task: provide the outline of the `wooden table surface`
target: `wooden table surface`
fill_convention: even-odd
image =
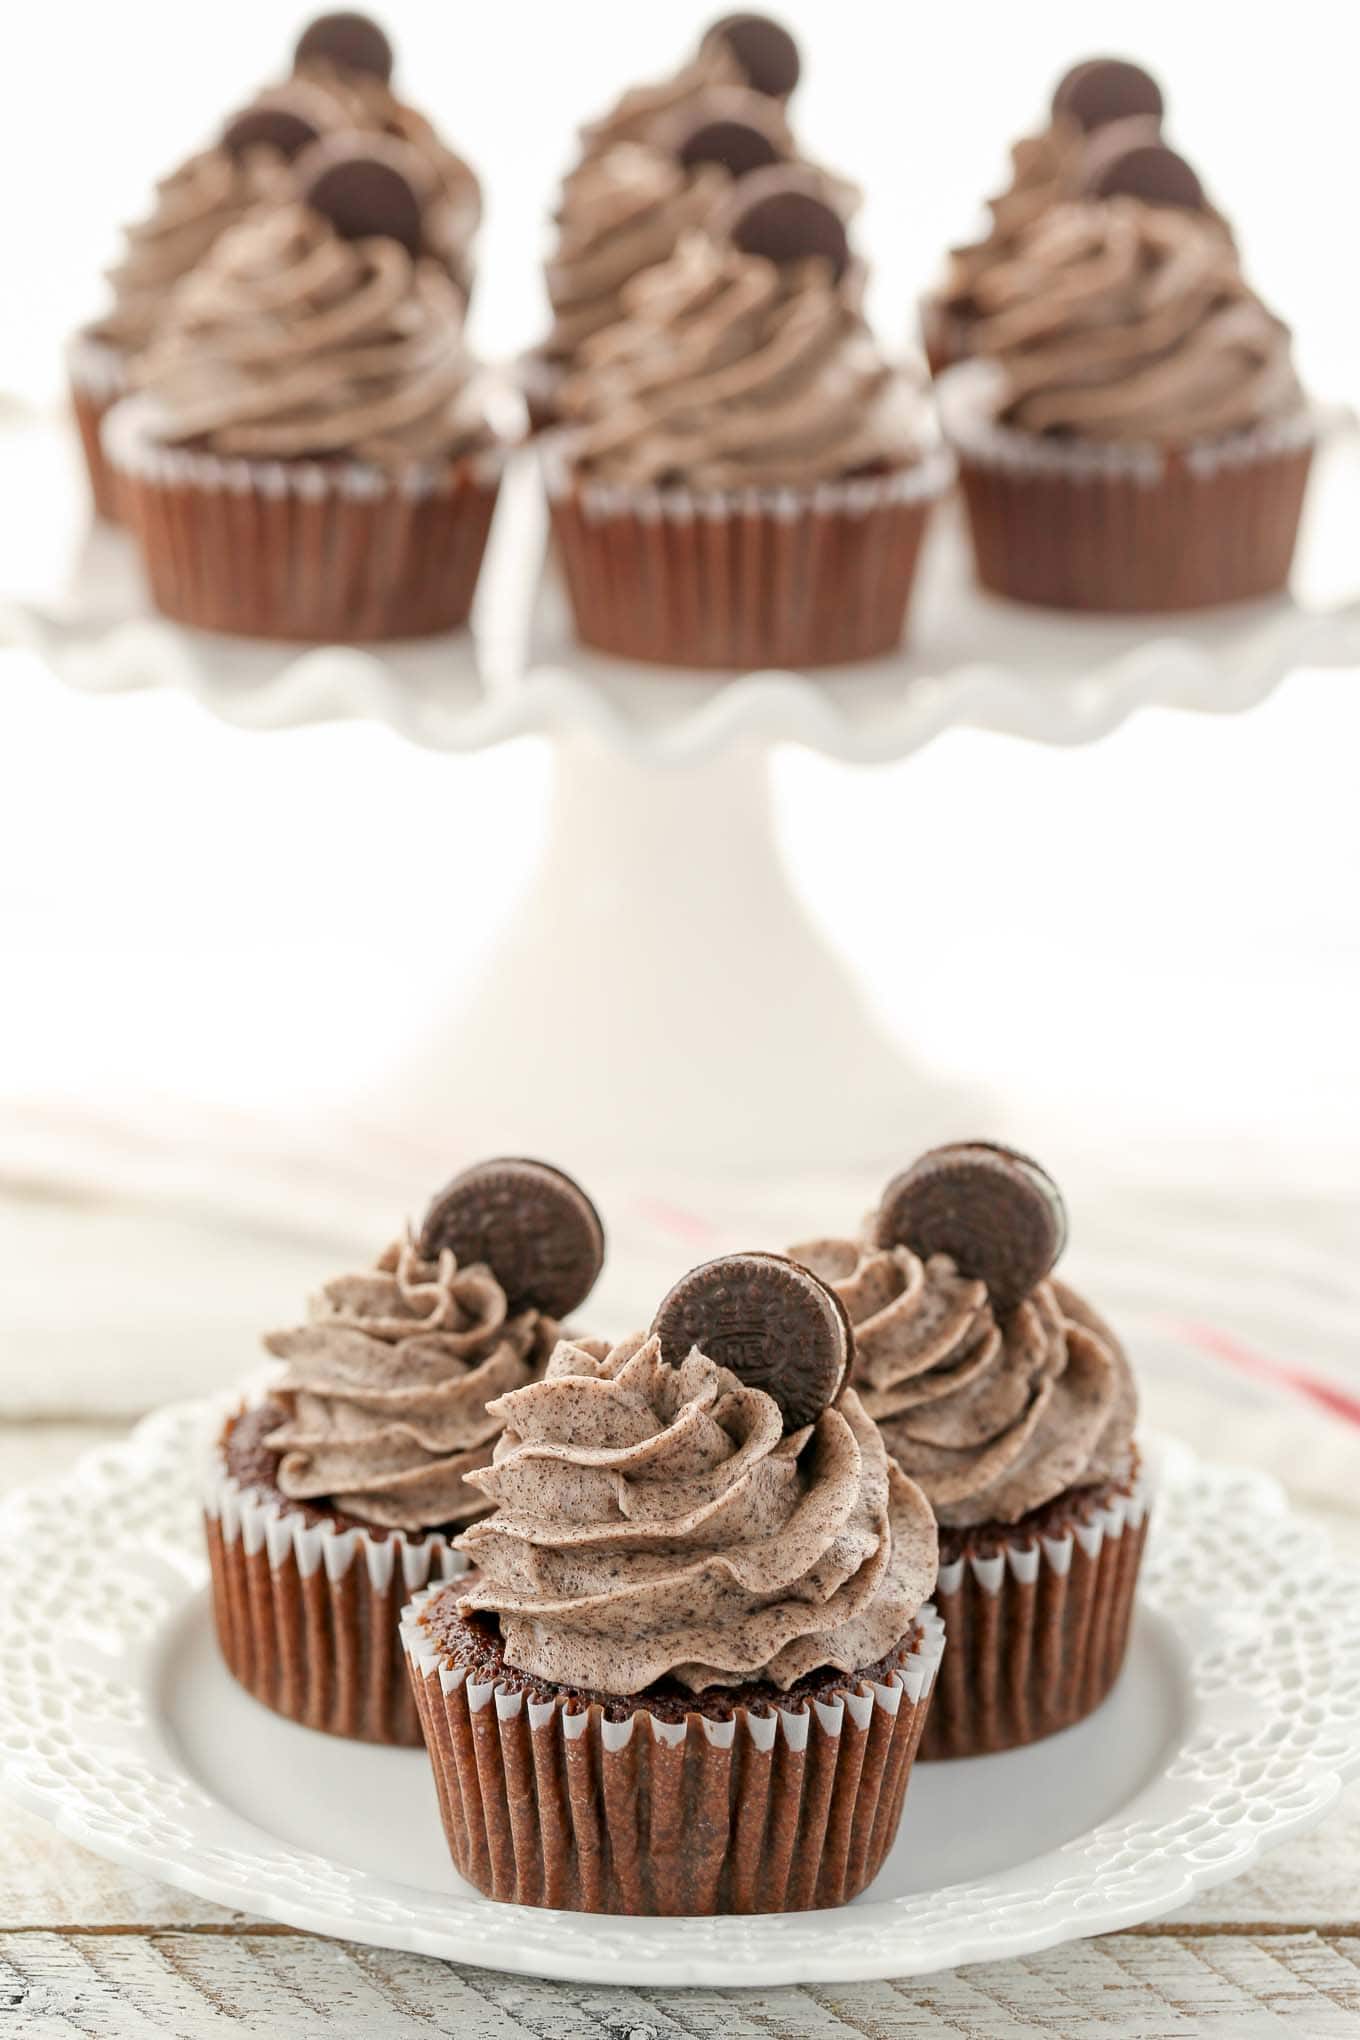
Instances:
[[[66,1841],[43,1823],[0,1804],[0,2035],[46,2040],[167,2034],[179,2040],[236,2031],[292,2040],[319,2036],[395,2040],[446,2034],[464,2040],[875,2040],[911,2036],[1138,2036],[1138,2040],[1195,2034],[1307,2036],[1360,2035],[1360,1788],[1354,1788],[1325,1824],[1166,1921],[1025,1958],[902,1983],[719,1992],[568,1986],[455,1967],[429,1958],[334,1943],[227,1911],[121,1870]],[[61,1471],[82,1449],[117,1434],[111,1425],[10,1424],[0,1429],[0,1489]],[[1328,1526],[1347,1551],[1360,1558],[1360,1517],[1339,1510]]]

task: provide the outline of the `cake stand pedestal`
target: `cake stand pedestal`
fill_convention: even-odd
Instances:
[[[32,513],[15,537],[0,598],[0,642],[29,646],[67,683],[93,692],[153,684],[178,687],[227,723],[264,730],[345,717],[378,720],[428,749],[470,753],[527,733],[549,737],[556,757],[547,840],[537,874],[482,979],[462,1004],[392,1050],[390,1081],[355,1111],[438,1156],[525,1147],[608,1164],[646,1156],[655,1165],[750,1171],[889,1161],[938,1134],[1000,1123],[997,1108],[917,1069],[878,1029],[858,990],[795,898],[774,836],[769,779],[771,750],[788,742],[849,763],[899,761],[960,724],[1065,746],[1099,739],[1144,705],[1229,713],[1256,705],[1293,669],[1360,666],[1360,605],[1353,533],[1360,524],[1360,459],[1346,429],[1320,452],[1293,594],[1272,602],[1190,619],[1106,620],[1028,612],[977,593],[952,508],[938,515],[923,558],[910,653],[838,674],[758,673],[726,680],[633,671],[578,649],[545,556],[546,518],[532,455],[511,465],[470,634],[413,647],[297,649],[209,638],[173,627],[148,611],[130,542],[90,528],[68,434],[51,419],[0,419],[0,460]]]

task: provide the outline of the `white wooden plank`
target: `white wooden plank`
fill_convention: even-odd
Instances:
[[[912,2040],[918,2035],[1004,2040],[1182,2040],[1199,2035],[1265,2040],[1308,2034],[1310,2040],[1353,2040],[1360,2023],[1360,1938],[1291,1934],[1255,1940],[1247,1934],[1114,1936],[1030,1958],[907,1983],[724,1994],[585,1989],[457,1971],[424,1958],[341,1948],[303,1937],[246,1935],[0,1935],[0,2027],[34,2040],[120,2040],[165,2032],[183,2040],[242,2030],[297,2040],[362,2033],[369,2040],[630,2040],[709,2040]]]

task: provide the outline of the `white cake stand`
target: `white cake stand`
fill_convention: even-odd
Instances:
[[[940,515],[923,565],[910,654],[842,674],[754,673],[729,681],[633,670],[578,650],[545,553],[546,522],[532,456],[510,472],[470,635],[379,652],[234,643],[176,629],[149,612],[128,540],[89,526],[69,435],[48,419],[0,418],[0,459],[22,502],[44,506],[15,534],[0,600],[0,642],[33,648],[67,684],[91,691],[174,685],[225,722],[262,731],[343,718],[372,718],[428,749],[470,753],[531,732],[552,740],[554,772],[547,837],[536,878],[463,1011],[433,1019],[424,1046],[396,1072],[388,1099],[365,1099],[365,1117],[427,1132],[445,1124],[467,1152],[525,1147],[612,1163],[642,1154],[679,1168],[773,1168],[874,1162],[994,1113],[916,1068],[875,1026],[855,985],[814,929],[791,889],[774,835],[768,776],[772,747],[790,742],[849,763],[898,761],[959,724],[1063,746],[1094,741],[1148,704],[1221,713],[1248,709],[1297,668],[1360,666],[1360,463],[1353,434],[1340,422],[1318,466],[1294,591],[1288,599],[1161,625],[1052,616],[992,601],[969,586],[965,547],[951,510]]]

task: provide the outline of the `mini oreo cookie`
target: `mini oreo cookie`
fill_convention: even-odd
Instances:
[[[1125,60],[1095,57],[1072,67],[1059,83],[1052,98],[1052,115],[1069,119],[1089,133],[1117,120],[1133,117],[1151,117],[1160,122],[1165,110],[1162,92],[1155,79],[1139,66]]]
[[[262,103],[247,108],[230,121],[222,131],[221,146],[234,160],[241,160],[250,150],[268,147],[290,162],[319,139],[319,130],[299,113],[283,105]]]
[[[1113,124],[1098,137],[1084,168],[1084,189],[1090,196],[1101,199],[1130,197],[1151,205],[1204,212],[1208,203],[1198,175],[1186,160],[1163,143],[1147,135],[1123,132],[1144,127],[1144,122],[1132,120]]]
[[[782,1256],[762,1251],[726,1256],[698,1266],[674,1285],[657,1310],[650,1332],[660,1340],[663,1358],[679,1366],[694,1346],[748,1384],[770,1394],[782,1411],[786,1431],[795,1431],[816,1420],[837,1398],[846,1377],[852,1345],[851,1325],[838,1297],[809,1270]]]
[[[534,1307],[552,1318],[562,1319],[583,1302],[594,1286],[604,1261],[604,1230],[597,1210],[587,1195],[571,1177],[544,1162],[519,1158],[502,1158],[480,1163],[455,1178],[432,1200],[417,1238],[421,1255],[433,1261],[443,1249],[451,1249],[460,1265],[485,1264],[501,1284],[512,1312]]]
[[[984,1281],[995,1313],[1006,1316],[1048,1275],[1063,1250],[1067,1234],[1065,1205],[1056,1186],[1037,1161],[1000,1143],[960,1142],[930,1151],[886,1186],[874,1231],[879,1246],[906,1245],[924,1259],[938,1253],[948,1255],[965,1275]]]
[[[304,30],[295,48],[294,65],[301,68],[312,62],[327,63],[338,69],[372,75],[385,84],[390,82],[394,66],[394,53],[388,37],[376,22],[360,12],[340,11],[318,16]]]
[[[754,173],[739,185],[740,198],[727,219],[727,233],[735,248],[781,265],[815,259],[828,262],[837,281],[850,264],[849,238],[843,218],[819,191],[816,175],[795,167],[778,166]]]
[[[711,49],[718,41],[727,44],[752,89],[774,99],[787,100],[795,90],[801,75],[801,57],[796,40],[780,22],[759,13],[737,12],[713,22],[702,38],[701,49]]]
[[[423,210],[416,177],[407,174],[405,160],[410,153],[400,144],[381,137],[336,137],[317,145],[299,167],[303,198],[312,209],[322,214],[344,239],[356,241],[374,236],[398,241],[415,260],[423,250]]]
[[[677,161],[688,170],[707,163],[719,164],[737,180],[786,160],[787,151],[780,134],[781,117],[772,109],[768,121],[760,115],[766,102],[753,93],[735,87],[729,91],[716,91],[706,99],[695,118],[670,135],[670,146]]]

